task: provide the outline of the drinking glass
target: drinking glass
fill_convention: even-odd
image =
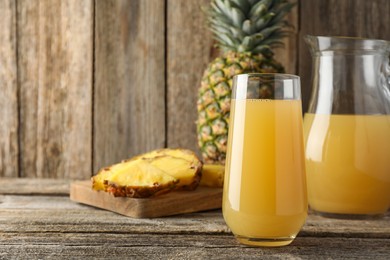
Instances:
[[[299,76],[283,74],[242,74],[234,77],[231,104],[226,167],[223,196],[223,214],[225,221],[237,239],[243,244],[255,246],[282,246],[290,244],[294,239],[305,222],[308,206],[307,202],[304,159],[302,114]]]

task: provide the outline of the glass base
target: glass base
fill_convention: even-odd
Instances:
[[[241,236],[235,236],[237,240],[241,243],[245,245],[260,247],[277,247],[289,245],[295,238],[295,235],[294,237],[290,237],[270,238],[253,238]]]
[[[380,219],[380,218],[384,217],[385,214],[380,213],[376,214],[350,214],[334,213],[330,213],[313,210],[312,211],[313,213],[320,216],[327,218],[343,219],[360,220]]]

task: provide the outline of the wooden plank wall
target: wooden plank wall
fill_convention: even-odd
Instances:
[[[17,23],[16,27],[19,113],[19,163],[20,167],[19,176],[24,177],[39,177],[78,178],[80,173],[90,172],[92,155],[91,151],[92,113],[91,109],[92,85],[93,43],[92,39],[93,5],[93,0],[78,1],[74,0],[67,1],[57,0],[18,0],[17,5]]]
[[[152,149],[164,147],[183,147],[197,151],[195,122],[197,117],[196,110],[197,91],[201,76],[208,62],[217,55],[210,32],[206,28],[204,14],[201,9],[209,0],[191,1],[173,0],[0,0],[0,133],[0,177],[27,177],[81,179],[88,178],[101,167]],[[298,0],[298,5],[287,18],[294,26],[292,36],[285,40],[286,48],[276,50],[276,58],[285,65],[287,73],[300,74],[302,81],[302,92],[305,109],[310,93],[311,59],[301,37],[306,34],[360,36],[390,40],[390,0]]]
[[[93,171],[96,172],[99,168],[119,161],[139,153],[165,146],[166,128],[165,94],[166,96],[165,76],[165,2],[160,0],[119,0],[110,0],[108,1],[95,1],[95,53],[94,110]]]
[[[0,176],[12,177],[17,175],[19,170],[18,157],[18,119],[19,115],[18,106],[17,69],[16,24],[16,6],[13,0],[2,1],[0,3],[1,30],[0,28],[0,123]]]
[[[197,118],[196,102],[197,100],[197,92],[203,72],[214,53],[212,35],[208,31],[206,27],[205,16],[201,9],[209,2],[209,0],[193,1],[188,1],[168,0],[167,13],[167,116],[167,145],[170,147],[184,147],[197,151],[197,143],[195,122]]]

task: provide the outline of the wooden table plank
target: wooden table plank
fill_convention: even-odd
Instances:
[[[158,259],[243,259],[342,259],[346,258],[361,259],[390,259],[390,211],[381,219],[371,220],[351,220],[331,219],[309,214],[306,224],[293,243],[289,246],[278,248],[254,248],[241,245],[236,241],[223,219],[221,210],[217,210],[150,219],[136,219],[70,201],[69,196],[54,196],[42,194],[23,195],[23,190],[28,191],[28,183],[33,184],[35,180],[8,180],[7,184],[20,189],[19,194],[4,195],[6,189],[0,188],[0,258],[44,258],[48,257],[61,258],[79,258],[83,257],[94,258],[122,258],[143,259],[147,258]],[[52,180],[58,185],[64,182]]]
[[[24,196],[1,195],[0,200],[0,229],[9,232],[35,232],[45,230],[45,232],[76,231],[93,233],[100,232],[159,233],[184,233],[188,232],[197,233],[230,233],[224,221],[220,210],[209,211],[197,213],[186,214],[164,218],[148,219],[135,219],[92,207],[86,206],[70,201],[68,197]],[[310,214],[299,236],[322,237],[385,238],[390,239],[390,212],[384,218],[375,220],[353,220],[331,219]]]
[[[225,224],[220,211],[214,211],[192,214],[187,214],[173,217],[149,219],[135,219],[122,216],[118,214],[103,210],[93,209],[87,206],[78,205],[79,209],[67,207],[53,206],[47,209],[40,209],[32,206],[27,210],[21,209],[20,206],[10,209],[5,209],[0,202],[0,229],[4,232],[36,233],[45,232],[64,232],[95,233],[103,233],[154,234],[159,233],[163,234],[196,233],[207,233],[212,234],[231,233]],[[4,203],[5,207],[9,208],[10,201],[0,197]],[[58,203],[58,199],[53,202]],[[45,204],[46,208],[49,205]]]
[[[35,257],[51,256],[72,257],[82,256],[119,258],[121,255],[127,258],[166,259],[204,259],[208,258],[217,259],[293,259],[338,259],[342,258],[361,259],[389,259],[390,241],[386,239],[362,239],[298,237],[290,246],[278,248],[257,248],[242,246],[230,235],[221,235],[199,234],[192,235],[184,234],[121,234],[92,234],[72,233],[28,234],[8,233],[0,238],[0,257],[13,255]]]

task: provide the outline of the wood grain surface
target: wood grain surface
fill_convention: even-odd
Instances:
[[[82,1],[73,0],[59,1],[48,0],[46,1],[34,0],[32,1],[18,1],[18,68],[20,95],[20,176],[25,177],[49,177],[79,179],[84,179],[90,175],[92,162],[91,136],[92,130],[92,80],[93,46],[92,41],[93,7],[92,0]]]
[[[38,168],[37,161],[38,157],[42,158],[43,154],[38,155],[38,123],[39,119],[38,110],[38,103],[47,101],[38,98],[39,87],[43,85],[39,80],[40,64],[39,51],[40,53],[40,44],[43,46],[40,41],[40,26],[43,26],[39,19],[40,10],[38,1],[27,1],[17,1],[18,19],[17,33],[18,45],[18,83],[20,90],[19,100],[20,104],[19,110],[20,116],[19,141],[21,150],[20,157],[20,177],[32,177],[42,175],[37,172]],[[42,129],[42,125],[39,127]]]
[[[165,146],[165,62],[164,57],[165,49],[164,28],[165,14],[165,2],[160,0],[131,0],[110,1],[96,1],[95,28],[95,75],[94,114],[94,173],[100,168],[147,151]]]
[[[167,96],[167,143],[168,147],[183,147],[198,152],[195,121],[197,120],[197,113],[196,106],[198,91],[203,73],[212,58],[213,52],[213,42],[212,35],[207,28],[206,18],[202,8],[205,8],[209,2],[208,0],[192,1],[168,0],[167,3]]]
[[[371,239],[351,238],[347,239],[299,237],[288,247],[272,249],[262,248],[246,247],[239,245],[231,235],[224,235],[194,234],[190,236],[179,234],[102,234],[98,233],[94,234],[72,233],[52,233],[50,238],[43,233],[8,233],[9,239],[0,238],[0,256],[10,257],[16,255],[21,258],[38,259],[47,257],[54,258],[107,258],[114,259],[118,258],[137,259],[370,259],[387,260],[389,247],[387,239]]]
[[[115,212],[129,217],[138,218],[151,218],[176,215],[181,214],[221,208],[222,204],[222,189],[211,188],[207,187],[199,187],[193,191],[176,191],[150,198],[138,198],[114,197],[113,195],[103,191],[92,191],[90,179],[85,181],[77,181],[72,183],[70,189],[70,197],[73,201]]]
[[[196,232],[205,233],[221,234],[230,232],[223,219],[221,210],[214,210],[153,219],[145,218],[146,219],[130,218],[108,211],[73,202],[68,197],[60,196],[51,196],[50,193],[33,196],[29,195],[4,195],[0,195],[0,229],[4,232],[39,232],[58,232],[62,230],[76,230],[93,233],[97,232],[108,233],[132,232],[137,233],[192,233]],[[384,218],[372,220],[354,220],[332,219],[310,214],[299,236],[310,237],[326,237],[390,239],[390,213],[388,212]],[[389,239],[387,246],[390,246]]]
[[[16,5],[14,0],[4,0],[0,2],[0,19],[1,23],[0,36],[0,120],[1,124],[0,131],[0,176],[13,177],[18,177],[19,172],[18,153],[19,155],[18,138],[18,132],[19,122],[17,78],[17,57],[16,34]]]
[[[0,178],[0,194],[25,195],[30,195],[32,196],[37,195],[41,195],[60,196],[69,195],[70,187],[70,179],[59,179],[37,178]]]
[[[31,259],[44,258],[103,258],[101,257],[142,259],[146,257],[156,259],[269,259],[388,259],[390,250],[390,212],[380,219],[370,220],[349,220],[325,218],[315,215],[309,215],[305,224],[298,236],[290,246],[275,248],[255,248],[243,246],[237,243],[223,219],[221,210],[214,210],[153,219],[143,219],[129,218],[122,215],[73,202],[66,196],[50,196],[50,190],[32,196],[28,187],[35,185],[37,180],[27,179],[20,185],[20,180],[8,179],[7,185],[19,191],[18,195],[4,194],[4,186],[0,184],[0,258],[27,258]],[[64,180],[52,180],[52,186],[60,186],[64,184]]]

